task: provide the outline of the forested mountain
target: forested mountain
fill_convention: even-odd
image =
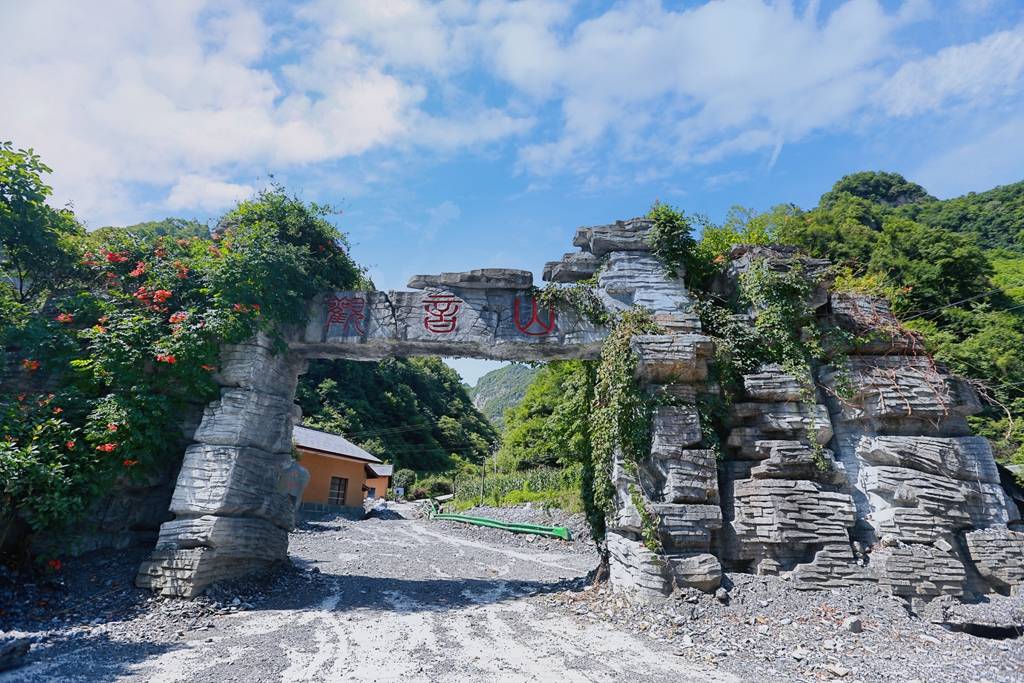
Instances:
[[[972,192],[949,200],[939,200],[928,194],[924,188],[894,173],[876,172],[861,172],[846,176],[837,182],[830,191],[822,195],[817,210],[828,210],[846,204],[851,197],[864,200],[869,205],[885,211],[897,208],[889,214],[907,218],[925,226],[964,234],[974,238],[978,246],[985,248],[1006,248],[1024,252],[1024,181],[998,187],[979,193]]]
[[[419,471],[443,471],[458,466],[462,460],[480,463],[497,441],[497,433],[488,421],[473,405],[457,373],[436,357],[405,359],[389,359],[374,363],[339,360],[311,362],[308,373],[301,377],[297,396],[306,424],[329,431],[338,432],[399,468],[407,468]]]
[[[487,373],[480,378],[475,387],[471,387],[468,391],[474,405],[483,415],[487,417],[499,432],[504,428],[506,410],[519,404],[526,392],[528,386],[539,370],[524,364],[517,363],[502,367]]]

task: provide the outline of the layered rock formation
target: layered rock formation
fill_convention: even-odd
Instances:
[[[610,580],[617,589],[630,591],[644,597],[664,596],[680,585],[709,590],[719,587],[722,567],[712,551],[713,538],[721,523],[715,453],[701,447],[702,431],[695,399],[706,383],[712,348],[710,339],[700,333],[700,323],[682,279],[667,277],[664,266],[650,251],[646,236],[653,223],[640,218],[579,230],[573,243],[582,250],[545,267],[545,276],[559,282],[579,279],[578,263],[601,264],[597,274],[598,294],[608,311],[620,312],[638,306],[648,309],[665,334],[636,336],[630,344],[637,359],[637,378],[647,391],[672,400],[658,408],[652,420],[652,441],[650,454],[633,474],[619,453],[613,464],[616,513],[608,523],[607,544],[610,557]],[[643,543],[644,513],[654,519],[661,553],[653,553]]]
[[[797,378],[774,365],[744,377],[744,396],[731,406],[725,461],[720,469],[725,524],[720,549],[727,566],[738,570],[789,575],[799,586],[814,588],[872,580],[896,595],[914,599],[1010,590],[1019,583],[1020,534],[1008,528],[1019,516],[1001,485],[989,443],[970,434],[965,418],[982,408],[972,387],[948,374],[924,353],[921,340],[901,327],[884,301],[860,295],[829,292],[816,287],[806,304],[816,310],[832,344],[833,364],[808,369]],[[728,283],[760,260],[776,272],[797,266],[808,278],[820,277],[820,266],[787,250],[738,249],[724,282]],[[753,324],[759,312],[751,309],[746,318]]]
[[[670,594],[677,587],[717,588],[725,569],[789,576],[800,587],[819,588],[872,580],[897,595],[912,598],[1016,591],[1024,579],[1024,539],[1017,507],[1005,493],[987,441],[970,435],[965,417],[981,409],[974,391],[928,358],[918,337],[902,329],[882,300],[828,291],[827,264],[783,248],[737,248],[717,286],[723,294],[733,293],[742,274],[756,265],[780,273],[795,268],[818,285],[807,289],[807,302],[831,338],[833,364],[821,367],[765,366],[745,375],[724,419],[703,425],[698,403],[721,392],[709,377],[714,341],[704,333],[683,279],[668,277],[646,241],[652,222],[641,218],[578,230],[573,242],[580,250],[545,266],[545,278],[558,283],[596,278],[596,296],[609,313],[640,306],[650,311],[661,332],[632,338],[638,383],[656,400],[650,452],[632,467],[618,453],[612,468],[616,507],[607,524],[612,586],[647,599]],[[265,337],[223,350],[220,398],[208,407],[185,456],[170,507],[175,519],[162,524],[157,550],[139,571],[138,584],[172,595],[193,596],[211,582],[256,569],[287,556],[287,535],[304,479],[290,457],[296,378],[310,356],[371,360],[390,356],[435,354],[518,360],[598,357],[607,330],[571,308],[542,306],[527,271],[487,269],[412,278],[408,292],[332,292],[311,302],[310,324],[290,336],[287,351],[277,353]],[[723,431],[722,454],[704,446],[708,429]],[[755,325],[761,312],[755,306],[735,317],[740,324]]]
[[[837,293],[832,296],[826,323],[847,333],[846,355],[833,365],[822,367],[818,378],[827,395],[835,433],[834,448],[847,473],[857,510],[857,523],[851,535],[870,552],[868,567],[871,577],[893,593],[912,599],[1010,590],[1006,579],[1014,573],[1013,534],[1007,527],[1018,520],[1018,511],[1002,488],[988,441],[970,435],[965,417],[982,409],[972,386],[950,375],[923,352],[922,340],[902,329],[883,301],[858,295]],[[972,561],[969,540],[973,537],[976,559]],[[1001,550],[992,551],[993,539]]]

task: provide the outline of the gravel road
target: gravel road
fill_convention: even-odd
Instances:
[[[255,600],[240,587],[238,598],[220,592],[222,603],[189,603],[136,596],[133,608],[115,619],[66,621],[10,633],[31,636],[35,642],[28,664],[0,676],[1,682],[40,681],[432,681],[622,681],[643,678],[647,683],[740,680],[713,668],[677,657],[672,648],[625,627],[583,619],[548,598],[582,586],[587,573],[595,567],[596,555],[553,543],[518,545],[482,540],[473,532],[414,518],[411,508],[398,508],[399,513],[355,522],[339,519],[307,524],[292,536],[291,552],[296,568],[288,571]]]

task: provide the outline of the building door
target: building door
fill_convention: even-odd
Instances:
[[[340,477],[331,477],[328,499],[328,505],[337,506],[344,506],[347,487],[349,479]]]

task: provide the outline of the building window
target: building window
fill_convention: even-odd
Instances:
[[[368,490],[368,498],[373,499],[377,498],[375,487],[369,487]]]
[[[335,506],[344,506],[346,491],[348,483],[348,479],[339,477],[331,477],[328,499],[328,504]]]

